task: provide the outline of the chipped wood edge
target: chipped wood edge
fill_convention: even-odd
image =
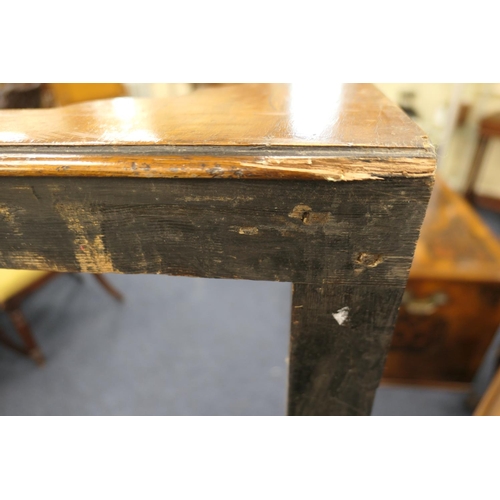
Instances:
[[[23,155],[18,153],[0,154],[0,176],[99,177],[170,178],[229,178],[307,180],[324,180],[334,182],[342,181],[379,180],[390,177],[432,177],[435,171],[436,163],[434,155],[418,156],[330,156],[317,157],[277,156],[189,156],[171,155],[165,156],[80,154],[40,154]]]

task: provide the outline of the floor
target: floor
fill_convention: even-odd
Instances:
[[[61,275],[27,300],[23,308],[47,357],[47,365],[40,369],[29,360],[0,346],[0,415],[283,415],[285,411],[286,377],[291,291],[290,284],[262,282],[200,279],[150,275],[109,275],[109,280],[126,295],[126,303],[118,303],[103,290],[91,275],[84,275],[81,283],[73,275]],[[401,387],[383,387],[378,390],[373,411],[373,415],[469,415],[464,392]],[[487,362],[478,380],[478,387],[487,383],[491,367]],[[4,316],[0,316],[0,328],[12,334],[12,327]],[[489,223],[500,231],[500,218],[493,216]]]
[[[109,275],[109,280],[127,296],[123,305],[110,298],[90,275],[85,275],[82,284],[70,275],[62,275],[26,301],[25,312],[48,359],[46,367],[39,369],[28,360],[0,346],[0,415],[284,415],[285,407],[288,339],[291,289],[289,284],[245,281],[214,280],[160,276]],[[431,390],[385,387],[378,390],[373,414],[382,415],[465,415],[469,412],[464,405],[465,393]],[[0,316],[0,328],[13,332],[6,319]]]

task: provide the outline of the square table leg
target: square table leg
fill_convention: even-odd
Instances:
[[[379,384],[404,288],[397,287],[351,286],[303,284],[293,284],[292,316],[289,367],[288,415],[370,415],[375,392]]]

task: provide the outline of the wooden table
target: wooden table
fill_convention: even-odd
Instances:
[[[205,277],[293,282],[292,318],[289,363],[289,415],[369,415],[380,378],[419,232],[433,184],[435,154],[424,133],[409,118],[371,85],[271,85],[251,84],[202,89],[171,101],[123,98],[42,110],[6,110],[0,112],[0,267],[79,272],[147,273]]]

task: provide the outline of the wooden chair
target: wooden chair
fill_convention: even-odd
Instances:
[[[0,330],[0,342],[23,354],[27,355],[33,359],[38,365],[43,365],[46,360],[34,337],[30,327],[21,310],[21,305],[23,300],[43,286],[49,281],[61,274],[56,272],[23,270],[0,269],[0,309],[4,311],[10,319],[24,345],[20,346],[11,340],[5,333]],[[119,301],[123,301],[123,296],[114,288],[110,284],[101,274],[94,274],[94,276],[107,292]]]

